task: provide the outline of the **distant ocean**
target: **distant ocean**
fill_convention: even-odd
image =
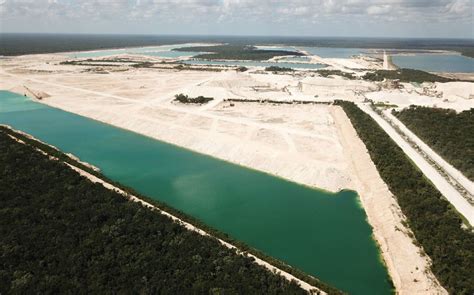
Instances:
[[[362,48],[409,49],[421,49],[426,50],[431,49],[463,51],[474,51],[474,39],[412,39],[390,38],[346,38],[336,37],[332,38],[326,37],[275,37],[253,36],[211,36],[159,35],[96,35],[74,34],[24,34],[0,33],[0,54],[5,56],[44,53],[106,49],[131,47],[165,45],[199,42],[212,43],[223,43],[257,45],[281,45],[315,47]]]

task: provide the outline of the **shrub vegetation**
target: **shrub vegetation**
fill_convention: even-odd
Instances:
[[[175,101],[186,104],[204,104],[208,102],[214,100],[212,99],[214,98],[210,97],[199,96],[195,98],[191,98],[187,95],[182,94],[178,94],[176,95],[175,96]]]
[[[295,69],[284,67],[274,66],[270,66],[265,68],[265,71],[276,72],[293,72],[294,70]]]
[[[321,76],[323,77],[327,77],[333,75],[341,76],[349,79],[352,80],[356,79],[356,77],[351,73],[344,72],[340,70],[332,70],[322,69],[315,72],[317,73]]]

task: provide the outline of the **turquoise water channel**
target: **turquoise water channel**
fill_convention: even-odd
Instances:
[[[391,290],[387,272],[380,259],[378,250],[372,238],[372,232],[356,193],[352,191],[345,191],[335,194],[309,188],[263,173],[248,169],[80,116],[38,103],[20,95],[0,90],[0,122],[31,134],[38,138],[99,167],[106,176],[152,198],[166,203],[251,246],[321,279],[351,294],[390,294]]]

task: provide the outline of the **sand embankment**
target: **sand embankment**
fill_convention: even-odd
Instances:
[[[192,86],[212,79],[208,73],[178,73],[161,72],[157,73],[145,73],[142,79],[121,73],[79,79],[76,75],[21,77],[17,75],[1,75],[7,83],[0,83],[0,87],[11,86],[8,89],[21,93],[22,88],[14,85],[27,85],[31,89],[44,91],[52,95],[40,102],[65,110],[183,147],[237,164],[282,177],[308,186],[322,188],[333,192],[352,187],[341,145],[334,128],[333,120],[326,105],[279,105],[252,103],[219,103],[210,109],[168,103],[173,94],[183,91],[193,91]],[[159,84],[150,90],[147,85],[156,82],[161,76],[168,81],[180,80],[179,75],[186,76],[175,86],[171,83],[161,88]],[[214,88],[224,88],[219,85],[206,88],[211,94]],[[149,94],[156,89],[156,97]],[[145,91],[138,85],[145,85]]]

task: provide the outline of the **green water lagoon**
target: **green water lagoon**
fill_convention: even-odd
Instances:
[[[333,194],[299,185],[270,175],[241,167],[96,121],[34,102],[27,98],[10,92],[0,91],[0,122],[31,134],[38,138],[99,167],[106,176],[152,198],[166,203],[251,246],[321,279],[351,294],[391,294],[391,287],[386,269],[382,263],[376,245],[371,236],[372,232],[356,193],[349,190]]]

